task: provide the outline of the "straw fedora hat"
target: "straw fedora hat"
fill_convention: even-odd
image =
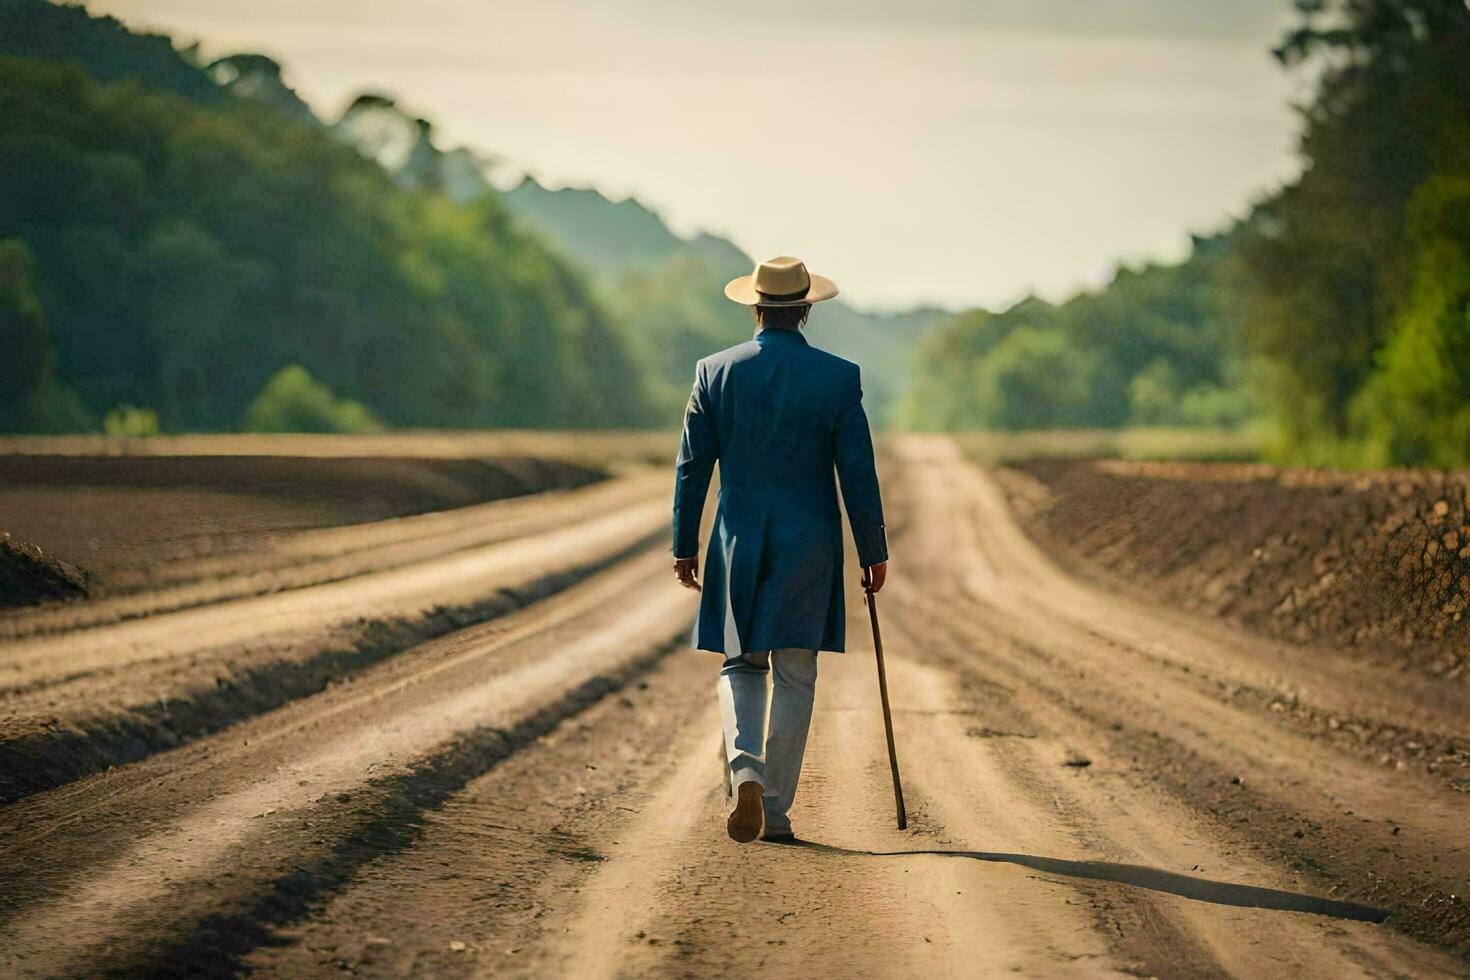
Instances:
[[[778,307],[801,306],[833,298],[838,294],[838,288],[831,280],[819,275],[809,273],[805,265],[800,259],[788,256],[779,256],[756,264],[753,274],[737,277],[728,283],[724,290],[726,297],[745,306]]]

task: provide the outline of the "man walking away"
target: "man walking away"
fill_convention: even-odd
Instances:
[[[795,797],[813,705],[818,651],[841,652],[844,648],[843,551],[835,469],[859,558],[876,593],[884,583],[888,556],[879,487],[857,365],[810,346],[801,331],[813,304],[838,295],[834,282],[809,272],[799,259],[784,256],[768,260],[725,286],[726,297],[753,309],[757,330],[754,339],[702,359],[697,365],[677,462],[673,517],[675,572],[682,585],[702,592],[693,646],[725,656],[717,684],[734,805],[727,824],[730,837],[739,842],[792,838],[789,810]],[[699,580],[699,532],[708,487],[717,461],[720,468],[719,503],[707,552],[703,585]]]

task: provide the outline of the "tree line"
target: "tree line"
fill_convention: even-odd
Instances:
[[[597,300],[582,273],[517,224],[493,194],[462,205],[434,192],[407,190],[349,145],[262,102],[230,97],[163,40],[135,35],[113,20],[35,0],[3,0],[0,39],[0,330],[0,428],[51,432],[95,427],[119,405],[152,409],[165,430],[229,430],[273,420],[330,429],[373,425],[619,427],[661,422],[621,325]]]
[[[1153,265],[1120,271],[1107,289],[1056,304],[1032,297],[998,314],[979,309],[961,315],[920,341],[914,382],[908,391],[901,420],[911,427],[927,429],[1105,429],[1144,425],[1236,426],[1248,419],[1254,410],[1226,329],[1214,283],[1233,244],[1232,238],[1196,239],[1191,259],[1177,266]]]
[[[676,424],[697,358],[751,336],[753,321],[721,295],[725,280],[748,270],[752,261],[728,240],[705,234],[685,240],[635,200],[612,202],[594,190],[547,190],[529,178],[508,192],[495,191],[476,152],[436,147],[432,125],[378,94],[361,95],[336,122],[325,122],[284,82],[279,65],[263,55],[237,54],[207,64],[162,36],[136,34],[114,19],[42,0],[0,0],[0,173],[0,343],[14,354],[0,372],[0,430],[363,430],[383,426],[643,426]],[[871,315],[837,302],[812,326],[816,341],[864,362],[871,413],[881,419],[904,381],[911,341],[941,317],[937,310]]]
[[[1278,457],[1303,464],[1470,466],[1470,8],[1461,0],[1296,0],[1300,21],[1274,52],[1286,69],[1309,67],[1317,72],[1316,96],[1302,109],[1301,177],[1255,204],[1247,218],[1221,236],[1196,242],[1192,256],[1180,265],[1123,269],[1107,289],[1054,306],[1032,298],[998,315],[978,310],[958,317],[922,342],[903,417],[918,427],[1011,429],[1158,424],[1239,424],[1257,415],[1273,422]]]
[[[238,55],[207,69],[165,37],[136,34],[114,20],[40,0],[0,0],[0,430],[46,431],[157,426],[170,430],[289,429],[359,430],[383,426],[640,426],[672,423],[693,359],[748,334],[749,322],[717,292],[742,256],[721,239],[681,242],[631,204],[525,186],[508,196],[481,189],[463,150],[431,161],[445,179],[392,173],[313,117],[265,58]],[[1002,312],[969,311],[931,329],[937,310],[878,319],[843,308],[812,328],[840,351],[893,368],[916,343],[913,372],[870,373],[878,395],[898,400],[897,422],[932,429],[1110,428],[1143,425],[1237,426],[1271,420],[1280,459],[1327,465],[1470,465],[1470,10],[1462,0],[1296,0],[1300,21],[1275,51],[1285,68],[1314,71],[1316,94],[1302,109],[1301,177],[1257,201],[1246,218],[1219,235],[1197,239],[1187,261],[1122,268],[1107,288],[1055,304],[1032,298]],[[637,238],[658,254],[634,268],[598,234]]]

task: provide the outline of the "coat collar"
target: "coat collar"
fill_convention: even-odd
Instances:
[[[758,329],[754,336],[755,341],[762,345],[789,345],[808,346],[808,342],[800,330],[777,328]]]

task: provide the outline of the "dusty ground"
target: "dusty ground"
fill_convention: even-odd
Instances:
[[[1461,684],[1470,680],[1465,668],[1470,644],[1470,473],[1399,470],[1356,474],[1281,469],[1259,465],[1128,463],[1113,461],[1036,460],[998,473],[1014,507],[1052,556],[1083,575],[1101,576],[1116,586],[1213,614],[1274,637],[1347,651],[1387,666],[1397,663]]]
[[[940,439],[899,442],[885,476],[895,564],[881,603],[911,828],[896,832],[864,614],[853,601],[852,654],[822,657],[818,709],[795,819],[800,845],[735,845],[723,836],[712,657],[681,650],[693,598],[672,585],[661,543],[668,494],[663,473],[555,496],[360,527],[349,539],[310,538],[310,557],[263,570],[317,569],[266,594],[235,585],[190,605],[156,594],[130,618],[12,621],[0,662],[14,732],[51,710],[82,747],[109,738],[108,718],[135,717],[143,745],[129,765],[14,793],[0,824],[0,972],[21,977],[112,973],[421,976],[988,976],[1444,976],[1470,973],[1465,795],[1411,756],[1372,757],[1334,736],[1346,726],[1392,723],[1462,745],[1470,740],[1462,687],[1346,657],[1334,669],[1216,621],[1122,595],[1060,571],[1023,533],[997,484]],[[162,724],[140,701],[150,684],[170,684],[178,704],[205,704],[210,686],[252,664],[302,663],[333,647],[362,650],[361,622],[394,620],[404,641],[340,663],[334,682],[235,713],[227,728],[181,730],[172,746],[146,740]],[[466,619],[461,628],[418,637],[438,593]],[[1284,701],[1339,720],[1318,732]]]
[[[13,539],[8,533],[0,532],[0,608],[85,598],[91,593],[89,574],[80,568],[52,557],[31,544]]]
[[[372,457],[0,455],[0,530],[62,560],[81,565],[93,575],[93,590],[116,592],[140,586],[178,560],[270,549],[279,534],[310,528],[369,522],[591,483],[602,474],[583,463],[513,456],[483,459],[434,459]]]

